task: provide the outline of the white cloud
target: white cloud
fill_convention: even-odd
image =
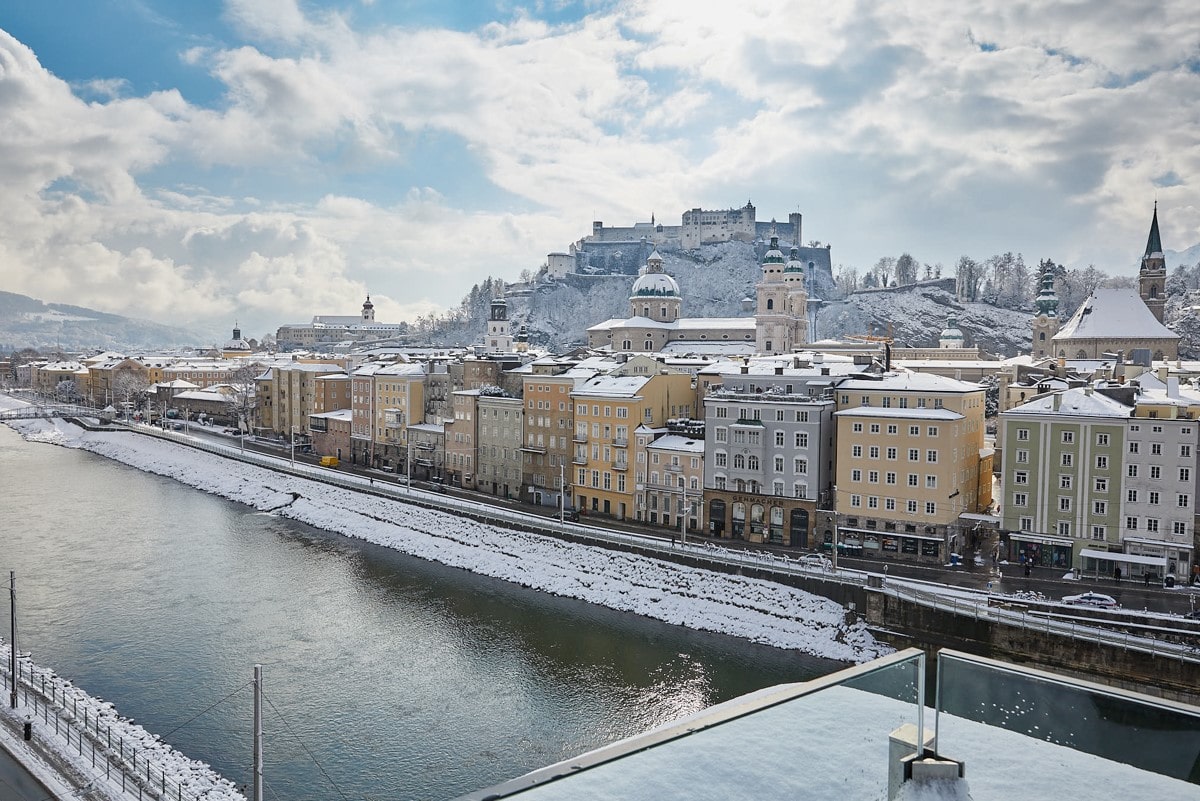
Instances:
[[[864,265],[907,249],[923,260],[950,263],[963,252],[983,258],[1001,248],[1121,270],[1137,257],[1155,193],[1168,248],[1200,241],[1200,114],[1199,31],[1187,2],[1166,2],[1151,15],[1137,2],[1095,4],[986,2],[965,13],[959,3],[725,3],[638,0],[600,8],[576,23],[552,26],[528,11],[470,32],[395,27],[356,30],[351,16],[311,12],[292,0],[226,4],[226,17],[248,44],[230,49],[211,43],[178,55],[226,87],[219,104],[200,108],[172,89],[135,98],[120,77],[86,87],[88,103],[42,67],[29,49],[0,31],[0,261],[8,290],[170,321],[228,326],[228,316],[265,329],[320,313],[353,313],[369,290],[382,320],[448,306],[488,273],[510,278],[588,231],[593,215],[613,225],[754,199],[765,217],[802,208],[809,236],[832,242],[835,260]],[[442,140],[463,158],[438,170],[423,163],[426,138]],[[408,173],[422,176],[382,192],[378,185]]]

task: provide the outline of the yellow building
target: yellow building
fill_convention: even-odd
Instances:
[[[373,467],[400,472],[407,470],[410,425],[423,423],[425,419],[425,388],[426,372],[424,364],[396,363],[380,369],[374,373],[373,390]]]
[[[662,429],[669,419],[693,417],[694,399],[690,375],[661,373],[656,375],[598,376],[588,381],[570,394],[574,410],[573,465],[575,469],[573,493],[575,507],[585,512],[609,515],[621,519],[633,517],[637,506],[637,483],[632,469],[633,441],[631,437],[639,425]]]
[[[959,521],[963,513],[983,513],[991,507],[992,450],[984,444],[984,389],[978,385],[930,374],[890,373],[876,380],[850,378],[837,386],[837,446],[835,498],[841,542],[854,552],[861,546],[864,555],[943,562],[949,553],[967,547]]]
[[[258,401],[256,410],[257,430],[263,433],[271,433],[287,438],[295,434],[308,434],[309,415],[325,411],[318,402],[318,394],[324,391],[318,381],[321,376],[342,373],[342,367],[339,363],[295,362],[273,366],[256,380],[256,390]]]

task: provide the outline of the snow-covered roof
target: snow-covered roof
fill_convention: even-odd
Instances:
[[[349,421],[352,419],[352,409],[341,409],[328,412],[310,414],[308,417]]]
[[[1158,321],[1134,289],[1128,288],[1097,287],[1069,320],[1051,340],[1058,342],[1083,339],[1161,339],[1177,341],[1181,338]]]
[[[700,440],[675,434],[667,434],[655,440],[647,445],[647,449],[665,450],[698,454],[702,454],[704,450],[704,440]]]
[[[571,395],[601,396],[612,397],[628,397],[636,395],[651,378],[646,376],[617,376],[602,375],[593,378],[574,390]]]
[[[232,399],[224,393],[207,390],[189,390],[177,394],[172,397],[172,402],[189,401],[220,402],[220,403],[231,402]]]
[[[835,416],[876,417],[892,419],[896,418],[947,421],[954,421],[964,419],[964,415],[949,409],[925,408],[908,408],[865,406],[859,406],[835,412]]]
[[[683,318],[668,322],[654,320],[643,316],[636,316],[628,318],[613,318],[588,328],[587,331],[602,331],[632,328],[651,328],[663,330],[695,331],[717,329],[733,332],[754,334],[755,330],[755,319],[751,317],[699,317]]]
[[[387,377],[396,376],[421,376],[425,375],[425,368],[423,364],[401,363],[392,363],[376,371],[374,375]]]
[[[408,430],[429,433],[437,435],[444,435],[445,424],[421,423],[407,425]]]
[[[720,341],[706,340],[683,340],[667,343],[657,353],[682,355],[693,354],[705,354],[717,356],[733,356],[752,355],[756,349],[755,343],[751,341],[724,340]]]
[[[639,277],[631,289],[631,298],[652,297],[679,297],[679,288],[677,282],[670,276],[664,273],[652,272]]]
[[[879,380],[849,379],[839,385],[839,390],[885,390],[908,391],[946,392],[962,393],[980,391],[981,385],[950,378],[931,373],[905,372],[886,373]]]
[[[1015,407],[1003,414],[1008,415],[1040,415],[1049,413],[1073,416],[1115,417],[1130,417],[1134,409],[1106,395],[1093,391],[1088,387],[1079,387],[1037,398]]]

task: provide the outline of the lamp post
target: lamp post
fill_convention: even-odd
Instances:
[[[565,493],[566,489],[565,480],[565,465],[560,462],[560,492],[559,513],[560,525],[565,525]]]
[[[687,482],[686,478],[681,478],[681,485],[682,494],[680,508],[680,539],[681,547],[686,545],[686,536],[687,518],[690,511],[690,507],[687,495]]]
[[[290,459],[293,469],[295,465],[295,426],[290,426]]]
[[[407,452],[406,461],[406,490],[411,493],[412,459],[412,444],[410,435],[406,427],[405,436],[406,434],[406,448]]]

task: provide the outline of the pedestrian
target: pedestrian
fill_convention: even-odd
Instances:
[[[1144,572],[1144,582],[1146,586],[1150,586],[1151,575],[1149,571]]]
[[[1031,562],[1026,560],[1024,567],[1024,575],[1028,578],[1031,574]]]
[[[673,531],[671,537],[671,543],[672,547],[674,547],[676,543],[676,535]]]
[[[1115,581],[1119,583],[1121,579],[1121,568],[1115,565],[1113,573]]]

